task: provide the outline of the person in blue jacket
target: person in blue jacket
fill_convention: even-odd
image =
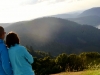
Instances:
[[[8,51],[9,57],[11,62],[12,68],[14,75],[35,75],[33,69],[32,71],[32,66],[31,65],[34,61],[32,56],[31,55],[24,46],[20,45],[19,39],[16,33],[12,32],[8,33],[8,35],[6,37],[6,42],[8,49],[9,47]]]
[[[7,48],[3,40],[4,40],[6,32],[5,34],[5,32],[3,27],[1,25],[0,27],[0,75],[13,75],[12,69],[9,61],[9,57]]]

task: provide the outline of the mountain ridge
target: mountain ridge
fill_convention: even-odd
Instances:
[[[100,7],[94,7],[89,9],[88,9],[83,12],[79,15],[80,17],[87,16],[92,16],[93,15],[100,16],[99,12],[100,14]]]
[[[100,39],[100,30],[92,26],[86,25],[81,25],[77,23],[63,19],[51,17],[43,17],[45,18],[41,18],[30,21],[22,22],[15,23],[10,26],[5,28],[5,29],[7,32],[12,31],[16,32],[16,34],[17,32],[20,38],[21,44],[25,46],[28,45],[28,46],[32,46],[34,50],[40,50],[44,51],[49,52],[53,55],[57,55],[64,52],[69,53],[67,54],[74,53],[79,53],[85,51],[99,51],[100,47],[100,41],[99,43]]]
[[[80,13],[76,13],[72,14],[70,13],[66,14],[62,14],[54,15],[54,17],[57,17],[70,20],[71,21],[73,21],[83,25],[85,24],[94,26],[94,27],[99,25],[100,23],[100,13],[99,15],[100,11],[100,7],[92,7],[94,8],[87,9]]]
[[[92,16],[86,16],[75,18],[70,18],[67,20],[73,21],[80,24],[84,25],[85,24],[93,26],[97,26],[100,25],[100,16],[94,15]]]

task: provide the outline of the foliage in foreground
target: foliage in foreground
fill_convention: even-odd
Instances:
[[[46,75],[58,73],[67,71],[65,72],[76,72],[85,70],[89,69],[92,70],[96,70],[100,69],[100,63],[99,65],[100,59],[100,53],[96,52],[84,52],[78,55],[76,54],[72,54],[68,55],[65,53],[59,54],[58,56],[54,57],[52,56],[48,53],[43,52],[39,51],[35,51],[30,49],[28,49],[31,54],[33,55],[34,59],[35,62],[32,64],[32,67],[36,74],[37,75]],[[86,70],[87,74],[89,71],[87,72]],[[33,52],[30,52],[31,51]]]

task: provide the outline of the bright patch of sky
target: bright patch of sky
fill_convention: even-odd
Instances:
[[[52,15],[57,14],[66,13],[75,11],[82,10],[94,7],[96,7],[100,6],[100,0],[0,0],[0,23],[7,23],[20,21],[29,20],[40,17]]]

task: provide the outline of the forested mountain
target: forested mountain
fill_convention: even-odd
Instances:
[[[75,13],[67,13],[54,15],[52,16],[55,17],[64,19],[69,18],[75,18],[81,13],[77,12]]]
[[[26,45],[28,46],[32,46],[34,50],[40,50],[44,51],[49,52],[53,55],[57,55],[64,52],[69,53],[67,54],[74,53],[78,53],[88,51],[96,51],[100,52],[100,30],[94,27],[87,25],[81,25],[74,22],[63,19],[51,17],[43,17],[45,18],[41,18],[30,21],[20,22],[14,23],[10,26],[6,28],[5,28],[7,32],[12,31],[17,32],[20,37],[21,43],[22,44],[26,46]]]
[[[95,8],[91,8],[86,10],[78,16],[81,16],[79,17],[88,16],[94,16],[92,15],[100,16],[100,7],[93,7]]]
[[[96,26],[100,25],[100,16],[92,15],[94,16],[86,16],[75,18],[70,18],[69,20],[76,22],[83,25],[85,24],[89,25]]]
[[[77,18],[70,18],[69,20],[76,22],[80,24],[86,24],[94,26],[96,26],[100,25],[100,7],[96,7],[86,10],[79,15],[78,14]]]
[[[84,25],[85,24],[89,25],[96,26],[100,25],[100,7],[96,7],[92,8],[85,10],[81,13],[76,13],[72,14],[70,13],[66,14],[62,14],[54,15],[54,17],[57,17],[70,20],[78,23]]]
[[[0,23],[0,26],[6,27],[10,25],[10,23]]]

